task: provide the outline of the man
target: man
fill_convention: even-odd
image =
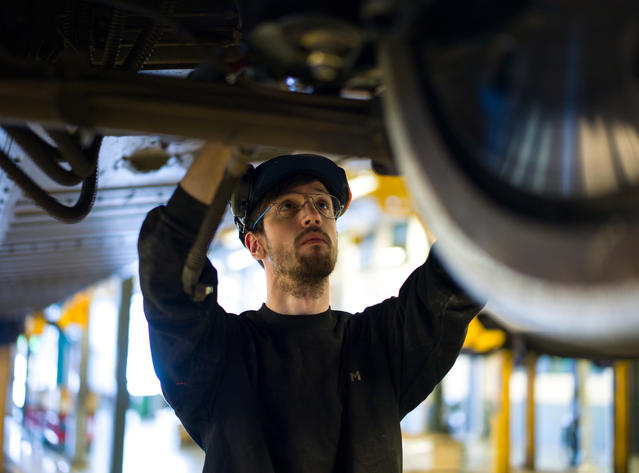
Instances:
[[[429,394],[454,363],[463,342],[467,324],[480,308],[459,289],[432,256],[406,280],[397,296],[352,315],[329,307],[329,277],[337,256],[336,220],[348,205],[350,194],[344,171],[325,157],[304,155],[277,157],[258,166],[248,180],[251,188],[233,196],[232,202],[243,243],[264,268],[267,286],[267,302],[258,310],[231,315],[218,305],[215,292],[196,304],[182,290],[180,274],[207,205],[212,199],[231,150],[209,145],[190,168],[167,205],[150,211],[140,233],[140,276],[155,368],[167,399],[193,439],[206,451],[204,472],[227,473],[392,473],[402,471],[400,420]],[[200,281],[217,288],[216,270],[208,263]]]

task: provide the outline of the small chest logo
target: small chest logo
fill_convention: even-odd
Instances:
[[[351,372],[349,374],[350,380],[353,384],[356,380],[357,381],[361,382],[362,380],[361,375],[359,370],[355,370],[357,371]]]

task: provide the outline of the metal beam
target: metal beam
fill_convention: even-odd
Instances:
[[[96,72],[78,72],[75,78],[64,77],[63,74],[37,77],[37,73],[15,78],[0,80],[0,122],[37,122],[49,127],[80,126],[108,135],[132,133],[178,136],[224,142],[231,145],[251,144],[310,150],[319,152],[369,157],[380,162],[390,163],[390,150],[386,136],[379,100],[357,100],[324,95],[287,92],[248,82],[232,86],[158,76],[135,75],[112,71]]]

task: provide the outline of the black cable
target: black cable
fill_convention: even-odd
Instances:
[[[25,127],[10,125],[3,125],[5,131],[39,167],[49,178],[62,185],[71,186],[81,183],[83,178],[73,172],[62,167],[58,163],[62,158],[58,149],[50,145],[32,131]]]
[[[85,1],[81,1],[78,10],[78,18],[76,31],[79,50],[86,54],[90,65],[94,65],[95,63],[94,53],[95,49],[93,31],[93,17],[94,11],[91,4]]]
[[[143,29],[123,64],[123,69],[130,71],[139,71],[151,56],[156,44],[162,36],[165,28],[162,23],[152,20],[152,23]],[[172,13],[175,7],[175,0],[164,0],[161,5],[161,15],[168,18]]]
[[[68,133],[55,130],[47,131],[59,148],[54,148],[32,131],[25,127],[5,125],[4,129],[25,152],[51,179],[60,184],[70,186],[78,184],[92,174],[97,164],[96,156],[86,156],[84,152],[79,145]],[[72,166],[70,171],[58,165],[59,161],[67,162]]]
[[[84,180],[78,200],[73,206],[65,206],[52,197],[39,186],[16,165],[4,152],[0,150],[0,166],[10,179],[14,181],[28,197],[29,197],[39,206],[45,210],[48,214],[65,223],[75,223],[83,219],[89,212],[93,206],[97,188],[97,176],[98,168],[95,169],[91,176]]]
[[[74,174],[84,180],[93,173],[97,164],[96,160],[92,157],[87,157],[77,142],[69,133],[56,130],[47,130],[47,132],[57,145],[60,154],[64,161],[69,163]]]
[[[62,36],[65,49],[72,49],[72,44],[71,38],[72,30],[73,14],[75,7],[76,2],[72,0],[66,0],[64,7],[64,14],[62,26]]]
[[[113,6],[113,10],[110,21],[102,59],[101,60],[101,66],[106,69],[112,69],[116,63],[119,55],[122,37],[122,33],[124,28],[124,12],[120,9]]]
[[[101,4],[111,6],[122,10],[131,12],[150,19],[156,23],[163,26],[181,37],[184,41],[200,47],[200,52],[204,57],[210,53],[207,48],[200,46],[200,41],[180,23],[164,13],[151,8],[146,7],[137,3],[125,0],[85,0],[91,3]]]

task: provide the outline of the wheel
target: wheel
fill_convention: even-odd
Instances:
[[[395,159],[413,196],[419,212],[438,238],[437,251],[458,281],[479,298],[488,300],[487,310],[517,331],[542,335],[559,343],[569,343],[597,353],[612,356],[638,356],[639,314],[639,141],[637,80],[638,4],[619,1],[602,12],[595,1],[580,2],[577,13],[573,2],[532,1],[473,31],[455,4],[423,12],[420,32],[385,39],[379,47],[379,61],[385,80],[384,113]],[[479,1],[484,11],[492,11],[503,1]]]

